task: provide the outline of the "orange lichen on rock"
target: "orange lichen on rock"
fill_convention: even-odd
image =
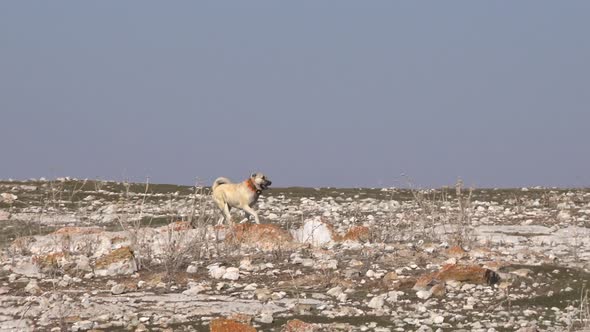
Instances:
[[[476,284],[495,284],[500,280],[499,275],[492,270],[475,265],[468,265],[450,264],[442,267],[442,269],[436,272],[426,274],[420,277],[415,284],[414,289],[426,288],[434,285],[442,281],[449,281],[451,280]]]
[[[456,245],[449,248],[445,251],[446,256],[451,257],[461,258],[467,256],[467,253],[461,246],[457,245]]]
[[[433,272],[422,275],[418,278],[415,283],[413,287],[413,289],[426,289],[440,282],[441,281],[436,278],[438,273],[439,272]]]
[[[32,263],[38,266],[42,271],[48,269],[55,268],[60,266],[60,261],[65,260],[66,258],[66,254],[62,252],[55,253],[51,253],[47,255],[38,255],[32,257]]]
[[[368,241],[370,237],[370,231],[368,227],[364,226],[353,226],[353,227],[349,229],[345,235],[341,237],[341,240],[344,241],[348,240],[355,241]]]
[[[231,243],[238,243],[252,245],[263,248],[271,248],[287,244],[293,241],[292,235],[278,226],[271,224],[253,224],[247,223],[245,224],[237,224],[227,231],[226,240]]]
[[[115,262],[123,261],[128,260],[132,260],[134,257],[132,250],[128,247],[121,247],[97,259],[96,264],[96,268],[98,269],[107,267],[111,264]]]
[[[168,231],[181,231],[188,230],[192,228],[190,222],[184,221],[177,221],[171,223],[166,227],[161,227],[163,228],[159,231],[163,233],[164,233]]]
[[[313,324],[307,323],[298,319],[292,319],[287,322],[283,327],[282,332],[313,332],[317,330]]]
[[[438,278],[442,280],[453,280],[478,284],[493,284],[499,281],[499,276],[494,271],[475,265],[463,265],[453,264],[444,266],[438,273]]]
[[[210,322],[210,332],[256,332],[256,329],[253,327],[233,320],[221,318],[217,318]]]
[[[93,227],[63,227],[53,232],[52,234],[61,235],[75,235],[94,234],[102,232],[103,232],[103,230],[99,228]]]

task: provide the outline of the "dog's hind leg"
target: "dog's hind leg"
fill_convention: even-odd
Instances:
[[[228,224],[232,225],[232,221],[230,212],[230,208],[228,204],[224,204],[222,211],[225,218]]]

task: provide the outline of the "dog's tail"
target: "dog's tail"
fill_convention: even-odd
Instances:
[[[212,187],[213,192],[218,186],[222,184],[227,184],[232,182],[228,179],[224,177],[218,177],[214,182],[212,186]]]

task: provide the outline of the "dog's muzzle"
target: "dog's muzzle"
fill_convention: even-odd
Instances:
[[[262,189],[266,189],[273,183],[270,181],[266,181],[265,183],[261,185]]]

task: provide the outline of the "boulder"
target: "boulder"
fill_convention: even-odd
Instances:
[[[305,221],[303,225],[300,229],[293,232],[293,236],[297,242],[304,243],[308,243],[314,246],[321,246],[337,240],[339,239],[334,229],[334,226],[331,224],[318,218],[314,218]]]

